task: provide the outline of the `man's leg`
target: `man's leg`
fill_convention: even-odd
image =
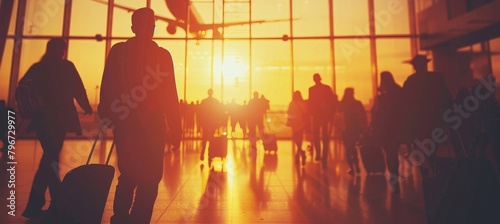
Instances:
[[[31,188],[28,204],[22,215],[29,218],[33,218],[41,215],[41,209],[45,203],[45,193],[48,187],[51,197],[51,202],[50,211],[56,215],[57,209],[56,203],[59,203],[60,186],[59,167],[59,156],[65,136],[65,132],[55,126],[50,127],[42,126],[37,132],[37,137],[43,149],[43,154]]]
[[[203,162],[205,153],[207,143],[209,139],[210,134],[208,133],[210,132],[208,127],[204,126],[202,128],[202,140],[200,154],[200,160],[202,160]]]
[[[158,192],[158,185],[161,180],[163,173],[163,153],[165,141],[160,135],[158,136],[143,136],[145,140],[142,144],[146,147],[143,153],[137,157],[139,164],[148,164],[146,165],[141,165],[136,174],[138,181],[135,199],[130,214],[131,221],[135,224],[146,224],[150,223],[151,218],[153,211],[154,204],[156,200]],[[213,130],[212,135],[213,137]]]
[[[250,155],[252,159],[256,158],[257,143],[257,139],[256,132],[257,126],[256,122],[251,121],[249,122],[248,123],[248,128],[249,132],[248,134],[250,145]]]
[[[320,123],[317,117],[313,118],[312,132],[313,136],[313,143],[316,155],[315,156],[315,160],[317,161],[321,160],[321,151],[320,134]]]
[[[399,152],[399,145],[395,140],[394,142],[390,142],[383,144],[386,156],[386,161],[387,167],[390,173],[390,177],[399,177],[399,162],[398,158]],[[391,184],[392,191],[395,193],[399,193],[399,181],[391,182],[393,181],[389,180],[389,184]]]
[[[328,122],[326,121],[324,122],[323,122],[321,126],[322,136],[322,142],[323,146],[322,153],[322,163],[325,168],[327,166],[328,152],[329,154],[330,132],[328,126]]]
[[[118,178],[113,206],[113,210],[114,214],[111,218],[111,223],[114,224],[124,223],[126,224],[130,223],[129,213],[132,205],[134,190],[137,186],[137,182],[134,177],[134,167],[137,163],[134,159],[135,151],[137,152],[138,148],[134,149],[139,144],[135,144],[135,140],[139,138],[132,132],[123,130],[114,130],[114,136],[116,147],[117,158],[120,175]]]
[[[360,171],[356,169],[358,169],[357,162],[357,154],[355,146],[356,142],[356,140],[352,133],[344,133],[343,135],[344,137],[343,142],[344,140],[345,149],[345,153],[347,162],[350,168],[347,172],[351,174],[355,171]]]

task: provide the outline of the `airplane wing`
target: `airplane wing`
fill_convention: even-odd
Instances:
[[[257,24],[269,22],[276,22],[289,21],[289,19],[276,19],[272,20],[257,20],[249,22],[248,21],[236,22],[230,22],[222,24],[223,23],[209,24],[201,24],[199,23],[191,24],[190,28],[190,32],[194,33],[198,36],[204,36],[206,30],[212,30],[220,36],[218,28],[225,27],[250,24]],[[155,15],[156,20],[160,20],[168,23],[167,31],[171,34],[175,34],[175,28],[178,27],[182,28],[186,31],[187,26],[186,22],[182,20],[171,19],[166,17],[160,16]],[[125,6],[118,4],[113,4],[114,7],[124,10],[128,12],[132,12],[136,10],[136,9]],[[107,1],[99,0],[92,0],[94,1],[103,4],[107,5],[108,3]],[[295,20],[297,19],[292,19]]]
[[[161,20],[166,22],[170,24],[168,25],[172,25],[180,27],[185,27],[185,23],[172,19],[160,16],[155,15],[156,20]],[[118,4],[113,4],[114,7],[117,8],[124,10],[128,12],[132,12],[136,10],[136,9],[125,6]],[[93,0],[93,1],[107,5],[108,3],[107,1],[97,0]]]
[[[241,25],[253,24],[257,24],[271,22],[279,22],[290,21],[290,19],[275,19],[273,20],[257,20],[249,22],[250,21],[238,22],[230,22],[222,24],[223,23],[213,24],[200,24],[199,27],[200,30],[204,30],[217,29],[223,27],[227,27]]]

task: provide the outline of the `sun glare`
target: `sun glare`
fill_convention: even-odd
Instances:
[[[234,80],[238,78],[243,76],[246,72],[247,68],[248,69],[244,62],[237,57],[233,56],[225,56],[223,61],[222,64],[222,68],[224,79],[229,81]]]

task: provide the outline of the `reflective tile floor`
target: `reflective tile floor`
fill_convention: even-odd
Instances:
[[[416,169],[402,162],[400,166],[400,177],[401,192],[399,196],[392,193],[384,175],[368,175],[361,164],[362,172],[354,177],[346,173],[347,168],[342,147],[332,140],[328,166],[325,170],[320,164],[311,160],[311,155],[307,154],[307,162],[304,166],[296,165],[293,158],[292,141],[278,141],[279,152],[275,155],[265,154],[261,143],[258,147],[258,153],[256,159],[249,158],[248,141],[240,140],[229,140],[226,162],[214,161],[214,172],[210,172],[206,164],[199,161],[199,140],[185,140],[179,153],[165,153],[164,175],[159,187],[159,192],[151,223],[354,223],[359,224],[370,223],[425,223],[420,174]],[[31,183],[42,153],[39,143],[34,140],[18,140],[16,144],[15,199],[15,216],[8,215],[6,208],[9,200],[2,200],[0,223],[38,223],[38,220],[29,220],[20,216],[26,205]],[[70,170],[85,163],[89,151],[92,144],[92,140],[66,140],[61,157],[61,178]],[[8,182],[10,177],[6,174],[7,158],[1,158],[1,199],[9,198]],[[109,223],[118,173],[117,170],[104,212],[102,223]],[[97,144],[97,150],[90,163],[103,163],[111,141]],[[110,164],[116,167],[116,161],[113,153]]]

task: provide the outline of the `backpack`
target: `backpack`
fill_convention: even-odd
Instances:
[[[39,70],[32,67],[28,71],[19,82],[17,87],[15,91],[15,95],[18,108],[18,112],[23,119],[33,119],[40,109],[45,106],[45,101],[42,97],[37,90],[35,79],[35,75],[39,75]]]

